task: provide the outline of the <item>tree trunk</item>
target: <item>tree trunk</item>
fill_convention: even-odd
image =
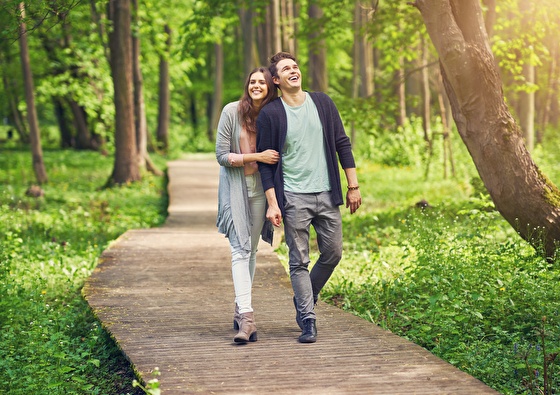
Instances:
[[[280,5],[279,0],[271,0],[271,18],[272,22],[270,26],[271,32],[271,37],[272,51],[270,55],[272,55],[282,50],[281,40],[280,17]]]
[[[422,114],[424,135],[424,139],[427,145],[430,158],[433,150],[432,141],[431,118],[431,96],[429,74],[429,65],[428,50],[426,41],[423,37],[421,40],[422,62]]]
[[[510,113],[504,100],[501,81],[484,26],[481,7],[479,1],[449,0],[417,0],[414,4],[420,11],[430,36],[439,54],[443,79],[451,104],[454,118],[460,135],[468,149],[475,165],[497,209],[525,240],[529,241],[537,250],[542,249],[548,258],[552,258],[560,238],[560,191],[536,166],[525,146],[522,133]]]
[[[72,111],[74,127],[76,131],[76,135],[75,148],[85,150],[88,149],[97,149],[95,142],[90,133],[87,122],[87,115],[84,108],[71,98],[69,98],[68,102]]]
[[[244,69],[244,75],[247,76],[255,66],[255,58],[253,54],[254,42],[253,10],[242,7],[239,10],[240,24],[242,40]]]
[[[296,51],[295,36],[295,30],[294,7],[293,0],[284,0],[280,2],[280,19],[282,22],[281,33],[282,49],[295,55]]]
[[[542,143],[546,128],[549,124],[553,100],[557,95],[559,77],[558,72],[558,61],[559,45],[557,41],[551,44],[552,48],[550,49],[551,53],[549,69],[545,91],[544,105],[541,114],[541,118],[539,130],[536,135],[537,143]]]
[[[105,26],[103,22],[105,18],[99,12],[96,4],[98,0],[90,0],[90,8],[91,12],[92,20],[97,29],[98,34],[103,47],[103,51],[108,62],[110,62],[110,57],[109,48],[106,41],[105,36]]]
[[[135,32],[132,36],[132,52],[133,74],[135,127],[138,158],[138,163],[141,168],[145,168],[154,174],[159,175],[163,174],[153,163],[149,157],[148,148],[148,134],[143,91],[143,78],[140,63],[140,38],[138,18],[138,0],[132,0],[133,14],[133,20]]]
[[[399,69],[395,73],[395,85],[396,93],[398,100],[398,112],[396,115],[396,124],[399,126],[404,126],[406,122],[407,117],[406,108],[406,91],[405,76],[404,59],[401,55],[399,58]]]
[[[325,92],[328,90],[327,61],[326,43],[323,36],[323,30],[320,28],[310,33],[309,56],[309,68],[308,73],[310,77],[310,89],[313,91],[320,91]],[[324,14],[322,10],[316,3],[310,3],[308,11],[309,19],[318,26],[321,25],[320,20]]]
[[[523,66],[523,74],[526,88],[520,92],[519,115],[521,129],[524,134],[526,145],[530,153],[534,149],[535,135],[534,125],[535,123],[535,92],[533,88],[535,85],[535,66],[531,60],[525,60],[525,64]],[[532,26],[531,15],[531,3],[527,0],[520,0],[520,10],[523,16],[523,22],[524,26]],[[525,44],[530,47],[530,42]]]
[[[369,16],[375,8],[375,5],[371,4],[371,0],[367,2],[358,2],[356,5],[358,15],[355,16],[360,20],[359,24],[360,28],[358,43],[360,54],[359,60],[360,70],[360,97],[367,98],[373,95],[375,90],[374,79],[374,72],[375,68],[374,63],[374,57],[373,46],[364,30],[373,19]]]
[[[20,141],[25,144],[30,142],[29,134],[26,128],[23,115],[19,109],[17,104],[19,101],[16,91],[13,87],[13,83],[10,83],[6,74],[3,74],[3,78],[4,90],[6,94],[6,98],[9,104],[12,115],[13,124],[19,136]]]
[[[433,157],[433,139],[431,125],[431,95],[429,73],[429,65],[428,50],[426,40],[423,36],[421,39],[422,63],[421,79],[422,97],[422,123],[424,134],[424,139],[426,144],[427,156],[425,175],[426,180],[429,176],[430,168]]]
[[[215,131],[217,127],[222,107],[223,87],[223,71],[224,65],[223,52],[223,48],[222,44],[215,44],[214,47],[215,60],[214,77],[214,88],[210,106],[209,124],[208,125],[207,134],[209,141],[214,141],[215,137]]]
[[[61,148],[70,148],[74,146],[73,140],[72,131],[70,127],[66,118],[66,112],[62,98],[58,97],[53,98],[53,103],[55,114],[60,131],[61,135],[61,139],[60,144]]]
[[[494,25],[496,20],[496,0],[483,0],[483,2],[487,9],[486,11],[485,20],[485,27],[489,38],[493,36]]]
[[[158,120],[157,135],[158,147],[166,151],[169,146],[169,128],[170,106],[169,75],[169,66],[168,57],[171,45],[171,30],[168,24],[165,24],[164,29],[166,36],[166,49],[165,54],[160,55],[159,74],[159,89]]]
[[[113,171],[108,184],[122,184],[140,180],[140,173],[138,163],[136,137],[134,126],[134,116],[132,72],[131,23],[130,0],[110,0],[108,13],[113,23],[112,31],[109,36],[109,41],[112,76],[114,88],[115,118],[115,159]]]
[[[520,127],[524,134],[525,143],[529,152],[533,151],[535,142],[535,132],[534,128],[535,110],[535,93],[532,89],[535,83],[535,66],[531,64],[525,64],[523,67],[523,73],[525,80],[525,85],[529,86],[529,90],[522,91],[520,92],[519,113]]]
[[[32,76],[29,54],[27,39],[27,33],[25,21],[25,6],[23,1],[19,5],[20,17],[21,17],[19,42],[20,46],[20,52],[22,71],[24,82],[27,107],[27,117],[29,125],[33,167],[38,184],[42,184],[48,182],[48,178],[46,172],[43,159],[43,155],[41,143],[41,137],[35,103],[33,75]]]

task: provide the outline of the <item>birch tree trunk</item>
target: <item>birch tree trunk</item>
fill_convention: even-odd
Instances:
[[[453,114],[460,136],[468,149],[475,165],[497,209],[518,233],[538,250],[542,248],[548,259],[553,257],[560,238],[560,191],[536,166],[525,146],[522,132],[514,120],[504,100],[501,79],[493,57],[485,28],[479,0],[417,0],[412,4],[419,9],[430,36],[439,55],[443,79],[451,104]]]

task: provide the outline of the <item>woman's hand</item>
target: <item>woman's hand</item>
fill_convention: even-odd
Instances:
[[[269,149],[260,153],[260,157],[259,161],[263,163],[270,164],[276,164],[279,160],[279,154],[276,150]]]

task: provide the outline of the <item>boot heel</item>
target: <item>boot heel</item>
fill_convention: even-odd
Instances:
[[[253,332],[249,338],[249,342],[256,342],[257,340],[257,332]]]
[[[239,330],[239,326],[238,321],[234,319],[233,322],[233,329],[235,330]]]

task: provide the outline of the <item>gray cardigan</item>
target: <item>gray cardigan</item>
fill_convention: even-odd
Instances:
[[[220,173],[218,195],[218,214],[216,224],[219,232],[229,237],[231,231],[234,230],[240,243],[244,250],[251,251],[251,236],[250,232],[252,220],[249,207],[247,187],[245,182],[244,167],[232,167],[228,160],[229,153],[241,153],[239,141],[242,126],[239,118],[238,101],[226,105],[222,111],[217,130],[216,145],[216,157],[220,167]],[[273,226],[269,221],[265,221],[261,234],[264,241],[272,244],[273,232]]]

